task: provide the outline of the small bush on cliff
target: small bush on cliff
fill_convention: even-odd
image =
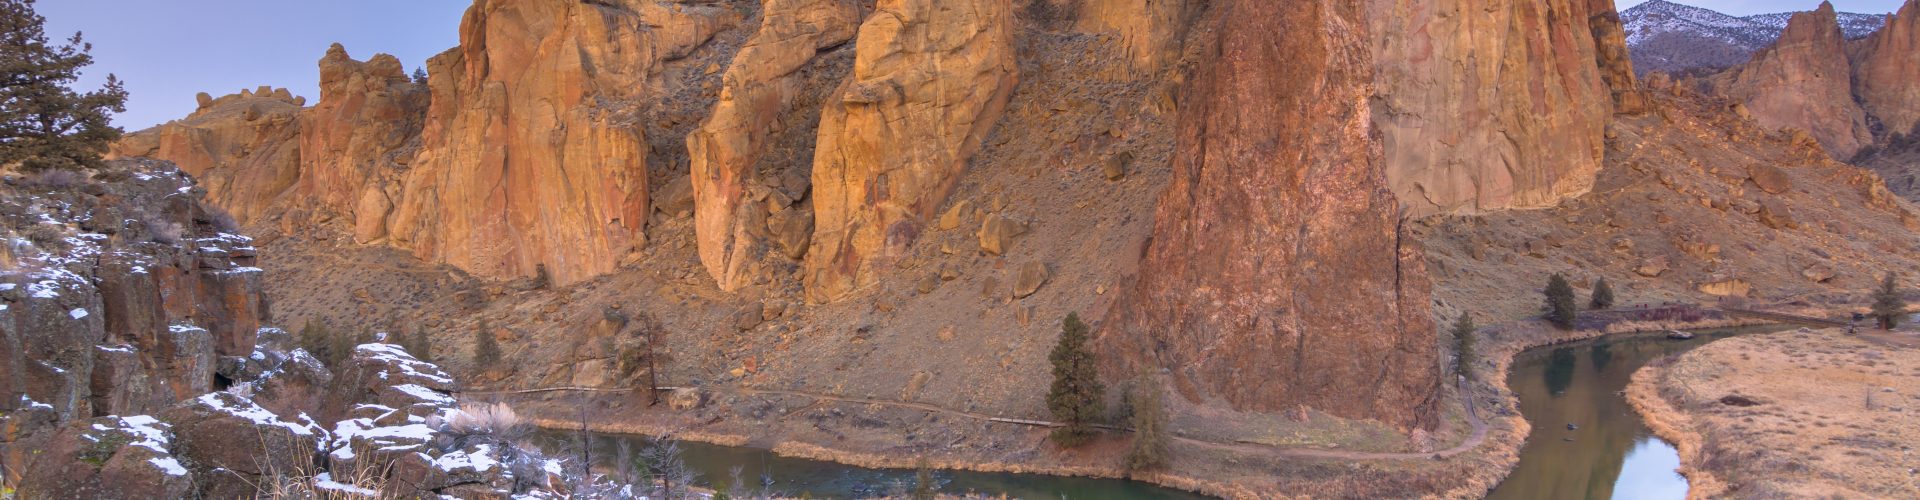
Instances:
[[[423,328],[416,328],[412,335],[401,337],[401,345],[407,352],[416,358],[425,361],[432,361],[431,344],[430,338]]]
[[[1560,329],[1573,329],[1577,315],[1577,304],[1574,291],[1564,276],[1556,273],[1551,277],[1545,290],[1547,312],[1546,319]]]
[[[323,322],[317,322],[309,318],[298,333],[296,340],[299,348],[305,350],[315,358],[331,369],[337,369],[350,352],[350,347],[346,347],[341,340],[346,335],[339,335],[332,331],[330,327]]]
[[[477,369],[484,370],[499,362],[501,358],[501,352],[493,333],[486,321],[482,320],[475,332],[475,347],[473,360]]]
[[[92,64],[91,47],[78,32],[60,44],[49,40],[44,30],[45,19],[34,11],[34,0],[0,0],[0,66],[4,66],[4,73],[0,73],[0,165],[18,164],[25,171],[90,168],[98,166],[110,143],[120,137],[122,131],[110,124],[111,113],[124,112],[127,94],[119,80],[113,74],[108,76],[102,88],[84,94],[72,90],[82,69]]]
[[[1596,283],[1590,297],[1589,309],[1599,310],[1610,309],[1615,303],[1615,297],[1608,282],[1604,278],[1600,278]]]
[[[1148,374],[1143,374],[1133,387],[1128,398],[1132,409],[1130,421],[1136,435],[1127,456],[1127,467],[1131,470],[1143,470],[1163,466],[1168,459],[1168,445],[1167,419],[1162,389],[1157,379]]]
[[[1897,285],[1895,273],[1888,272],[1884,277],[1879,288],[1874,294],[1871,309],[1873,315],[1877,320],[1879,327],[1884,330],[1890,330],[1898,326],[1898,322],[1906,312],[1906,305]]]
[[[1099,407],[1104,388],[1097,379],[1095,360],[1085,345],[1089,337],[1088,328],[1075,313],[1069,313],[1063,321],[1063,328],[1058,342],[1049,355],[1054,380],[1046,403],[1057,421],[1065,425],[1053,431],[1052,438],[1060,446],[1073,447],[1082,444],[1092,436],[1090,424],[1100,413]]]
[[[1454,368],[1456,374],[1469,380],[1473,379],[1472,365],[1477,361],[1477,357],[1474,334],[1476,327],[1469,313],[1463,313],[1456,321],[1451,329],[1456,354]]]

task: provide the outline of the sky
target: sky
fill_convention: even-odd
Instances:
[[[1732,15],[1741,16],[1770,13],[1813,10],[1820,4],[1820,0],[1668,0],[1676,3],[1706,8]],[[1887,13],[1895,11],[1906,0],[1831,0],[1837,10],[1844,12],[1867,13]],[[1647,0],[1615,0],[1617,9],[1623,10],[1645,2]]]
[[[63,40],[79,30],[92,45],[95,64],[87,69],[79,89],[94,90],[109,72],[124,80],[130,95],[127,111],[115,117],[115,124],[131,132],[185,116],[196,109],[195,94],[203,91],[219,96],[265,85],[288,88],[313,103],[318,100],[318,62],[332,42],[342,43],[353,57],[364,61],[376,53],[394,54],[411,70],[423,66],[426,59],[458,44],[458,24],[470,0],[326,0],[322,2],[293,2],[277,0],[38,0],[34,8],[47,19],[48,37]]]

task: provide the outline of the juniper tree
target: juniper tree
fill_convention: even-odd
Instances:
[[[1598,310],[1610,309],[1615,303],[1615,298],[1610,286],[1604,278],[1600,278],[1596,283],[1590,297],[1589,309]]]
[[[120,80],[110,74],[101,88],[80,94],[71,88],[78,80],[82,69],[92,64],[91,47],[78,32],[61,43],[49,40],[44,29],[45,19],[34,11],[34,0],[0,0],[0,166],[18,164],[23,170],[74,169],[98,166],[110,143],[120,137],[122,131],[110,124],[110,114],[124,111],[127,94]]]
[[[1884,277],[1879,289],[1874,293],[1871,310],[1877,321],[1880,328],[1884,330],[1890,330],[1897,326],[1899,322],[1906,313],[1906,305],[1903,298],[1898,289],[1896,281],[1896,273],[1888,272]]]
[[[1469,380],[1473,379],[1472,365],[1477,359],[1474,334],[1476,327],[1469,313],[1463,313],[1455,322],[1451,329],[1455,350],[1455,357],[1454,370],[1456,374]]]
[[[1572,287],[1561,274],[1556,273],[1550,279],[1544,292],[1548,311],[1546,318],[1553,324],[1562,329],[1573,329],[1577,315],[1577,305]]]
[[[500,361],[501,355],[500,349],[491,329],[485,320],[481,320],[475,331],[474,363],[477,370],[485,370]]]
[[[1165,465],[1168,459],[1168,439],[1167,418],[1161,387],[1156,379],[1144,373],[1135,384],[1129,396],[1132,409],[1130,420],[1136,436],[1127,456],[1127,467],[1131,470],[1143,470]]]
[[[1077,446],[1088,440],[1092,433],[1090,423],[1098,416],[1104,388],[1097,379],[1095,360],[1085,345],[1089,337],[1088,328],[1075,313],[1069,313],[1064,320],[1059,341],[1049,354],[1054,380],[1046,403],[1056,419],[1064,425],[1053,432],[1052,437],[1057,444],[1067,447]]]

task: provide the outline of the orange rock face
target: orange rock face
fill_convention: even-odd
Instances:
[[[1200,70],[1182,102],[1171,184],[1160,200],[1141,275],[1112,308],[1095,342],[1109,378],[1122,379],[1149,369],[1168,369],[1178,389],[1192,401],[1222,400],[1241,410],[1276,412],[1304,405],[1349,418],[1370,418],[1405,427],[1434,426],[1438,373],[1427,278],[1421,252],[1401,236],[1399,203],[1388,187],[1380,146],[1372,125],[1373,61],[1365,11],[1352,1],[1312,0],[1277,9],[1261,0],[1225,0]]]
[[[1368,0],[1373,41],[1377,55],[1379,98],[1375,122],[1384,135],[1387,175],[1392,187],[1414,215],[1547,207],[1590,190],[1604,152],[1604,129],[1613,112],[1614,82],[1628,99],[1637,95],[1623,35],[1609,2],[1582,0]]]
[[[1745,105],[1757,123],[1769,129],[1793,127],[1807,131],[1836,159],[1846,159],[1873,142],[1873,135],[1868,127],[1866,114],[1856,102],[1853,93],[1853,68],[1847,57],[1846,42],[1831,4],[1824,2],[1818,10],[1794,15],[1775,46],[1756,54],[1747,64],[1716,76],[1713,81],[1715,91]]]
[[[663,59],[683,55],[709,37],[729,12],[721,6],[633,2],[521,1],[485,0],[470,7],[460,27],[462,46],[429,60],[431,103],[423,133],[422,145],[385,225],[391,242],[429,260],[449,263],[477,275],[494,278],[533,276],[543,266],[555,283],[568,284],[612,270],[624,255],[643,244],[648,201],[646,149],[639,123],[651,71]]]
[[[1132,59],[1130,66],[1137,72],[1151,72],[1161,69],[1177,59],[1179,46],[1200,6],[1199,2],[1176,0],[1090,0],[1079,4],[1078,28],[1085,32],[1108,33],[1115,35]]]
[[[860,21],[860,5],[848,0],[770,0],[765,3],[762,26],[734,58],[726,74],[720,98],[708,119],[688,137],[698,250],[701,261],[722,290],[732,291],[745,284],[751,264],[769,251],[768,207],[751,202],[769,197],[780,179],[764,179],[758,169],[774,129],[793,117],[788,113],[808,80],[798,72],[812,63],[818,51],[852,40]]]
[[[1920,85],[1915,84],[1920,81],[1920,0],[1908,0],[1895,16],[1889,18],[1886,27],[1867,38],[1856,51],[1854,73],[1854,92],[1869,112],[1891,133],[1911,134],[1920,127]]]
[[[149,157],[172,161],[207,189],[207,199],[232,213],[239,222],[246,223],[264,213],[278,201],[278,195],[294,184],[300,175],[299,118],[304,99],[292,97],[284,88],[260,93],[248,91],[207,101],[188,117],[125,136],[111,148],[107,158]]]
[[[809,299],[821,303],[839,298],[872,281],[888,261],[904,253],[957,184],[966,163],[1003,112],[1019,72],[1014,60],[1012,6],[1008,0],[882,0],[859,30],[853,73],[843,85],[839,100],[823,109],[812,175],[816,227],[803,269]]]
[[[428,100],[425,85],[410,81],[398,59],[382,53],[363,63],[350,58],[343,47],[335,43],[320,62],[320,102],[303,113],[300,143],[303,161],[297,192],[307,202],[337,213],[351,215],[355,223],[355,238],[362,244],[387,236],[385,221],[398,190],[397,177],[416,149]]]

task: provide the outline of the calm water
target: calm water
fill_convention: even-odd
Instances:
[[[896,484],[912,486],[916,474],[915,470],[869,469],[822,461],[777,456],[767,450],[683,442],[683,460],[700,474],[695,483],[710,488],[724,487],[729,481],[731,467],[743,468],[741,477],[757,490],[763,473],[772,478],[774,492],[797,497],[803,493],[815,498],[866,498],[886,495]],[[940,470],[933,473],[942,493],[961,494],[971,492],[1025,499],[1173,499],[1182,500],[1211,498],[1199,495],[1126,480],[1081,478],[1030,474],[991,473]],[[610,466],[619,442],[626,440],[635,452],[647,445],[643,437],[595,434],[594,461],[597,466]],[[535,437],[550,443],[577,443],[578,436],[572,433],[542,430]],[[547,449],[561,449],[565,446],[543,445]]]
[[[1680,465],[1677,450],[1652,434],[1620,393],[1630,383],[1633,372],[1654,359],[1681,352],[1736,334],[1779,331],[1779,326],[1701,332],[1690,341],[1670,340],[1658,334],[1606,338],[1527,351],[1515,358],[1507,382],[1519,396],[1522,412],[1534,428],[1521,452],[1519,466],[1488,498],[1499,499],[1681,499],[1688,492],[1686,479],[1674,471]],[[1568,423],[1578,426],[1569,431]]]

